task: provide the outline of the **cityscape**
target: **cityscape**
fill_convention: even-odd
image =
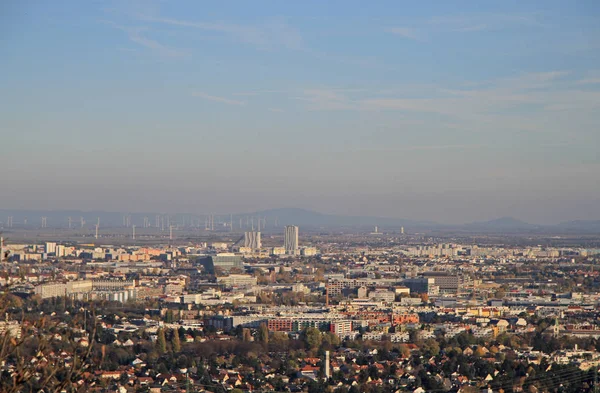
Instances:
[[[408,391],[413,392],[546,391],[593,391],[600,362],[600,269],[600,236],[590,233],[532,231],[458,232],[379,226],[351,231],[275,224],[253,215],[233,221],[233,213],[228,218],[209,215],[199,221],[157,217],[153,225],[144,217],[140,227],[125,214],[120,225],[101,228],[65,217],[65,223],[53,228],[44,220],[32,228],[9,217],[3,221],[2,259],[3,315],[0,329],[8,343],[3,346],[2,389],[24,391],[46,389],[97,391],[289,391]],[[28,379],[17,379],[23,372],[32,373]]]
[[[317,1],[79,0],[41,1],[4,0],[0,2],[0,292],[0,393],[600,393],[600,0]]]

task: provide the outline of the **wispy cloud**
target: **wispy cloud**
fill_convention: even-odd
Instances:
[[[128,34],[131,41],[149,49],[153,50],[161,55],[169,57],[178,57],[184,55],[184,52],[167,46],[147,37],[143,33],[148,29],[138,28],[133,29],[129,29]]]
[[[411,28],[407,27],[392,27],[385,30],[389,32],[402,37],[405,38],[413,40],[419,40],[419,36],[416,29]]]
[[[448,150],[458,150],[479,149],[485,147],[484,145],[476,144],[447,144],[443,145],[419,145],[395,147],[391,148],[363,149],[358,150],[364,152],[368,151],[377,152],[393,152],[416,151],[425,151]]]
[[[426,23],[431,27],[446,31],[463,32],[470,32],[486,30],[498,30],[507,28],[520,26],[525,27],[539,27],[544,25],[538,19],[538,15],[491,13],[466,13],[460,14],[437,16],[432,17]]]
[[[182,50],[173,48],[163,44],[146,36],[149,31],[149,28],[139,27],[134,27],[122,26],[110,21],[102,21],[102,22],[126,33],[130,41],[138,45],[151,50],[160,55],[166,57],[178,57],[183,56],[187,53]],[[131,49],[117,48],[121,51],[136,51]]]
[[[579,85],[595,85],[600,84],[600,77],[596,78],[587,78],[579,80],[576,83]]]
[[[245,102],[237,100],[235,100],[223,97],[211,95],[203,92],[201,92],[196,91],[192,93],[192,96],[202,98],[210,101],[217,102],[229,105],[235,105],[242,106],[246,104]]]
[[[504,129],[519,132],[545,133],[550,129],[558,129],[551,119],[562,122],[566,119],[564,111],[576,112],[578,120],[586,119],[590,122],[596,122],[596,113],[600,108],[600,90],[581,89],[579,81],[568,78],[572,74],[563,70],[537,72],[490,80],[480,85],[448,88],[442,86],[425,88],[417,94],[411,91],[390,93],[384,91],[350,90],[323,88],[302,90],[302,95],[292,97],[307,103],[306,110],[336,111],[389,112],[399,121],[401,116],[403,122],[408,117],[419,119],[425,114],[435,115],[435,120],[428,120],[429,125],[435,124],[442,128],[469,131],[497,130],[500,123]],[[558,110],[564,113],[558,116]]]
[[[428,37],[432,34],[479,32],[489,30],[500,30],[519,27],[540,27],[545,26],[538,20],[536,15],[527,15],[492,13],[465,13],[467,14],[445,15],[432,17],[426,20],[422,20],[416,27],[399,26],[386,29],[387,32],[409,39],[422,41],[424,37]]]
[[[238,41],[249,44],[262,49],[272,49],[276,47],[284,47],[290,49],[298,49],[302,47],[303,43],[302,37],[298,30],[287,24],[284,20],[280,19],[275,20],[260,26],[233,24],[234,23],[214,22],[190,21],[170,18],[140,15],[139,19],[146,22],[156,23],[196,29],[223,34],[233,38]]]
[[[295,97],[296,99],[307,102],[309,110],[348,110],[355,109],[355,104],[349,100],[347,96],[335,90],[329,89],[306,89],[302,91],[302,95]]]
[[[470,25],[462,27],[458,27],[454,29],[454,31],[459,32],[472,32],[481,31],[485,30],[489,28],[489,26],[485,24],[477,24],[475,25]]]

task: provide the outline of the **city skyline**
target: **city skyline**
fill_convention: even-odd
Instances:
[[[234,7],[192,2],[124,2],[94,3],[67,1],[58,3],[9,3],[3,8],[3,39],[0,44],[6,57],[5,71],[0,77],[0,122],[3,150],[0,160],[4,181],[0,191],[2,209],[71,209],[116,211],[249,212],[289,206],[348,216],[377,216],[454,223],[481,221],[508,216],[539,224],[585,219],[600,219],[599,155],[600,95],[600,33],[597,1],[543,1],[484,4],[479,2],[402,4],[388,1],[366,6],[359,2],[238,4]]]

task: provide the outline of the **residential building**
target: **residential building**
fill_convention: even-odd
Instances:
[[[254,250],[256,249],[260,249],[262,245],[261,242],[261,232],[255,231],[249,231],[244,233],[244,247],[246,247]]]
[[[284,247],[287,255],[297,255],[299,246],[298,238],[299,228],[298,226],[289,225],[285,227],[284,238]]]

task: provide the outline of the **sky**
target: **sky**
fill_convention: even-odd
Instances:
[[[8,0],[0,3],[0,131],[1,209],[65,209],[207,213],[243,213],[272,208],[299,207],[333,214],[382,216],[460,224],[509,216],[541,225],[576,219],[600,219],[600,1],[349,1],[50,1]]]

